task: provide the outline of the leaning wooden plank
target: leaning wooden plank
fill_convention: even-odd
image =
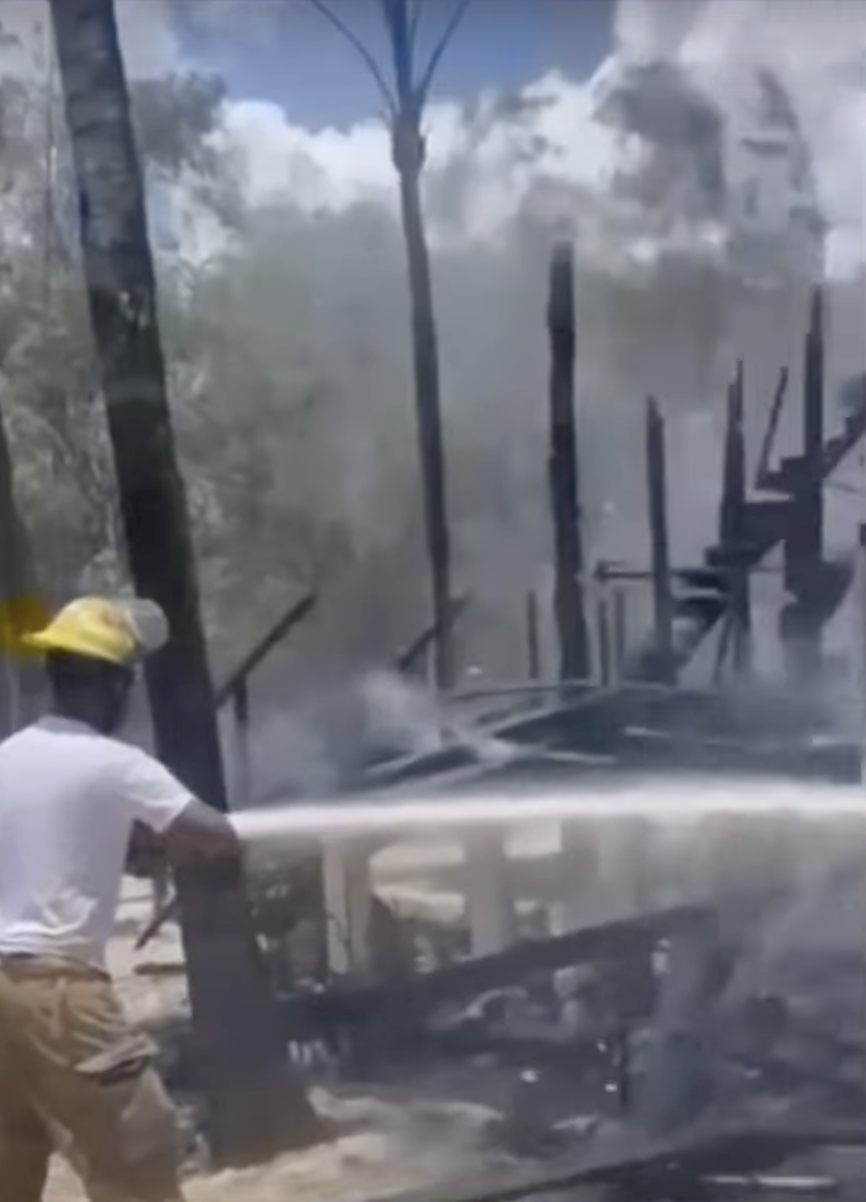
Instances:
[[[463,615],[469,603],[469,595],[465,594],[451,600],[446,614],[440,622],[431,623],[403,649],[393,658],[393,666],[396,671],[409,674],[416,669],[426,652],[447,629],[451,629]]]
[[[501,988],[531,974],[555,971],[563,967],[645,953],[651,944],[687,930],[704,929],[710,936],[715,929],[714,911],[704,907],[677,907],[632,919],[620,920],[548,939],[521,943],[495,954],[456,963],[445,968],[384,985],[336,986],[318,993],[286,999],[282,1015],[292,1031],[374,1018],[378,1022],[410,1018],[413,1024],[438,1004]]]
[[[514,1169],[506,1175],[501,1173],[480,1175],[469,1185],[419,1190],[365,1202],[515,1202],[519,1199],[548,1195],[582,1186],[627,1184],[638,1190],[634,1197],[658,1197],[655,1183],[697,1181],[709,1175],[736,1171],[742,1174],[765,1172],[797,1155],[821,1147],[864,1147],[863,1125],[849,1124],[823,1127],[785,1128],[729,1127],[710,1132],[704,1128],[685,1138],[649,1144],[633,1134],[629,1139],[629,1152],[625,1152],[622,1138],[590,1154],[574,1155],[551,1161],[546,1168]]]
[[[317,603],[316,594],[308,594],[297,601],[284,613],[254,646],[230,674],[214,691],[214,703],[218,709],[227,701],[238,686],[247,681],[252,673],[274,648],[299,623],[314,609]]]

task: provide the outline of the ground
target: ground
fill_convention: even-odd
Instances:
[[[246,1171],[191,1175],[187,1188],[191,1202],[283,1202],[287,1197],[299,1202],[305,1199],[338,1200],[378,1196],[478,1172],[482,1162],[495,1169],[506,1162],[489,1135],[497,1110],[478,1102],[466,1101],[466,1090],[446,1081],[435,1093],[380,1087],[366,1096],[353,1091],[315,1089],[315,1108],[332,1120],[340,1135],[331,1142],[308,1151],[290,1154],[266,1166]],[[116,932],[109,949],[110,968],[129,1018],[143,1023],[187,1008],[185,977],[176,970],[183,960],[177,927],[168,926],[146,950],[136,954],[133,942],[151,913],[150,886],[133,880],[125,884]],[[65,1164],[55,1162],[46,1202],[81,1202],[83,1194]],[[407,853],[406,861],[395,864],[394,877],[421,866],[417,856]],[[431,856],[429,848],[424,860],[449,861],[453,848]],[[449,915],[457,898],[440,894],[439,903]]]
[[[463,1184],[486,1169],[503,1169],[508,1163],[497,1133],[497,1118],[508,1108],[514,1075],[502,1082],[474,1065],[460,1069],[442,1067],[440,1079],[363,1089],[333,1086],[314,1090],[316,1108],[332,1120],[337,1136],[329,1143],[244,1173],[193,1174],[188,1181],[188,1196],[192,1202],[300,1202],[307,1198],[322,1202],[369,1198],[446,1181]],[[635,848],[624,845],[625,861],[611,848],[606,872],[616,888],[603,888],[603,912],[592,916],[597,920],[625,916],[642,899],[654,906],[694,900],[713,883],[740,890],[751,857],[742,854],[742,830],[735,831],[736,855],[694,828],[686,834],[656,836],[649,877],[625,871]],[[149,886],[130,881],[125,888],[117,929],[110,948],[110,966],[130,1018],[143,1023],[186,1010],[186,998],[178,929],[168,926],[144,953],[134,953],[134,939],[151,914]],[[377,889],[404,913],[426,917],[435,912],[437,922],[452,923],[461,916],[463,875],[459,847],[445,838],[439,843],[395,845],[377,857]],[[511,837],[509,852],[516,902],[551,906],[562,887],[561,868],[550,859],[557,841],[536,823],[531,837],[526,829]],[[798,873],[807,896],[815,865],[840,859],[839,847],[854,844],[849,854],[860,858],[862,841],[825,823],[802,834]],[[61,1164],[52,1173],[48,1202],[81,1202],[82,1193]],[[863,1182],[862,1156],[849,1178]],[[766,875],[765,858],[759,858],[751,873]],[[826,942],[826,926],[814,923],[819,942]],[[747,848],[759,845],[753,826]]]

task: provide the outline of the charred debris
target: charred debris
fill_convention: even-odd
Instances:
[[[806,898],[784,890],[707,905],[673,907],[559,934],[525,928],[509,946],[485,955],[473,951],[465,932],[412,930],[374,895],[366,935],[377,949],[363,973],[333,974],[328,964],[323,860],[309,859],[289,872],[278,865],[251,884],[251,901],[289,1044],[310,1070],[370,1080],[444,1061],[495,1064],[514,1084],[499,1134],[522,1164],[507,1180],[478,1178],[441,1202],[574,1195],[582,1186],[605,1187],[605,1198],[677,1199],[839,1196],[846,1184],[834,1165],[866,1142],[866,965],[856,927],[866,905],[863,873],[841,868]],[[717,771],[842,783],[860,781],[861,745],[833,737],[833,723],[809,697],[822,665],[822,632],[852,589],[854,556],[831,560],[824,549],[824,488],[830,476],[866,433],[866,386],[854,385],[840,430],[825,435],[823,298],[814,291],[805,341],[800,452],[774,461],[774,442],[789,383],[782,370],[753,480],[748,479],[743,415],[747,400],[746,367],[737,363],[729,389],[718,531],[698,564],[673,563],[668,533],[664,413],[655,397],[646,400],[648,569],[586,564],[581,539],[572,258],[564,245],[552,257],[548,319],[551,352],[549,477],[556,567],[554,614],[561,654],[557,681],[540,681],[538,597],[527,600],[527,683],[450,698],[456,718],[434,751],[359,763],[342,783],[347,793],[432,791],[594,773]],[[786,599],[777,621],[788,688],[770,693],[755,681],[751,580],[773,552],[781,552]],[[293,608],[217,694],[234,708],[242,774],[239,801],[252,797],[248,751],[249,677],[260,661],[316,604],[311,597]],[[635,580],[652,590],[652,629],[635,640],[628,628],[626,590]],[[441,632],[432,626],[393,658],[396,671],[413,673]],[[702,689],[682,686],[683,671],[714,635],[711,677]],[[821,926],[828,917],[852,932],[850,939],[800,941],[798,933]],[[472,598],[458,598],[447,620],[457,622]]]

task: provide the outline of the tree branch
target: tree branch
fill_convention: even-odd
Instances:
[[[470,0],[458,0],[447,24],[431,55],[427,68],[415,89],[419,108],[426,103],[430,87],[445,51],[456,33],[469,7]]]
[[[414,60],[417,43],[423,3],[423,0],[415,0],[410,9],[409,38],[410,49]]]
[[[380,6],[390,46],[394,72],[398,114],[406,114],[414,105],[415,100],[413,55],[410,37],[410,26],[408,0],[380,0]]]
[[[323,0],[307,0],[308,4],[316,10],[352,47],[361,58],[369,70],[385,101],[389,114],[396,115],[397,107],[395,96],[389,87],[381,69],[374,56],[352,29],[341,20]]]

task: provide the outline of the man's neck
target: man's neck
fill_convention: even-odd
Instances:
[[[49,717],[62,722],[85,727],[94,733],[101,734],[106,733],[93,718],[82,712],[59,706],[53,706],[49,712]]]

